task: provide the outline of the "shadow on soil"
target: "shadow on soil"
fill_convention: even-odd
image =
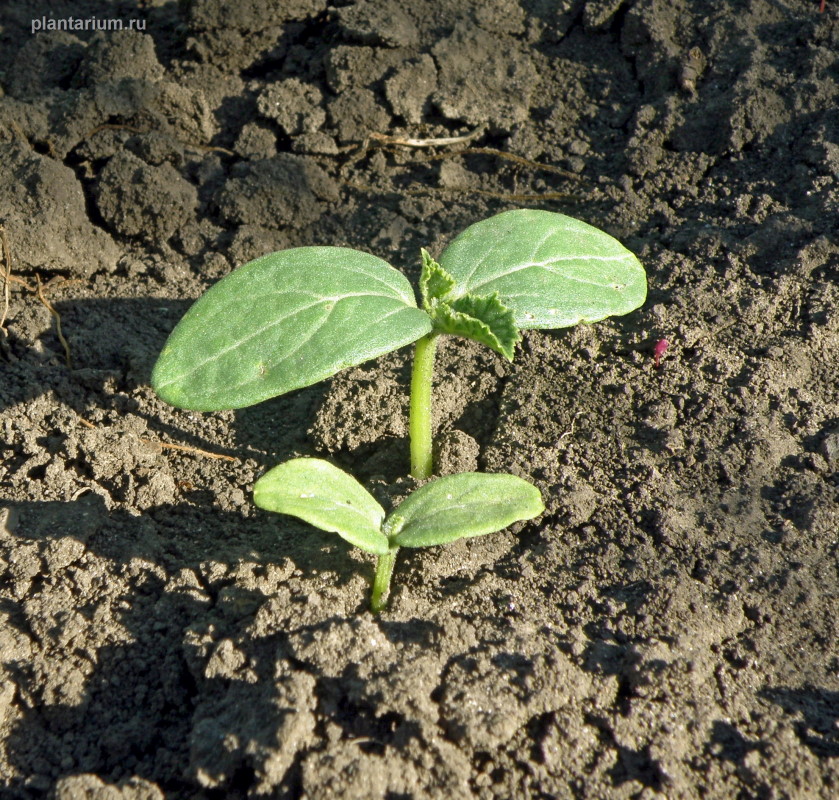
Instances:
[[[800,739],[817,757],[839,758],[839,693],[810,686],[801,688],[783,687],[767,688],[759,692],[760,696],[771,701],[781,707],[788,714],[799,719],[794,726]]]
[[[0,413],[11,407],[50,394],[58,404],[67,406],[85,421],[96,415],[111,419],[131,415],[145,421],[150,432],[160,435],[163,440],[240,458],[252,458],[263,467],[273,466],[305,440],[306,430],[327,390],[328,383],[324,382],[248,408],[233,411],[236,447],[225,448],[194,435],[183,427],[164,421],[160,415],[142,410],[147,398],[137,396],[137,391],[154,394],[149,385],[153,366],[170,332],[189,307],[191,302],[154,298],[135,299],[77,300],[54,303],[72,358],[72,368],[66,367],[63,347],[53,324],[38,337],[36,346],[9,335],[3,385],[0,389]],[[158,401],[174,417],[199,413],[174,409]],[[32,382],[33,360],[42,362],[34,369],[39,380]],[[271,455],[266,457],[266,431],[270,433],[268,448]]]
[[[247,675],[236,681],[223,671],[215,678],[207,666],[221,642],[238,636],[275,592],[244,587],[236,565],[246,564],[256,579],[264,578],[272,565],[285,564],[285,570],[309,584],[327,568],[336,587],[342,587],[361,570],[371,579],[373,566],[352,561],[348,546],[308,528],[304,537],[259,511],[251,518],[218,510],[197,525],[195,508],[186,504],[157,506],[141,517],[107,509],[101,496],[90,493],[75,501],[8,504],[0,510],[0,562],[7,564],[0,587],[0,610],[13,644],[4,651],[4,662],[24,715],[14,725],[6,743],[9,762],[30,781],[14,788],[19,797],[42,796],[61,777],[91,772],[116,783],[134,775],[157,783],[165,792],[196,788],[182,770],[222,773],[224,790],[209,789],[202,798],[245,797],[236,786],[250,786],[254,776],[244,744],[276,746],[277,719],[302,710],[290,702],[277,675],[279,661],[305,672],[310,669],[294,660],[283,629],[248,643]],[[375,707],[347,706],[344,679],[318,684],[317,703],[329,720],[338,722],[354,737],[380,738],[390,721],[376,719]],[[392,623],[381,628],[395,643],[429,635],[429,631]],[[92,585],[84,564],[88,552],[109,565]],[[219,764],[219,741],[228,736],[242,745],[230,746],[229,763]],[[307,604],[309,595],[292,591],[286,599],[293,604]],[[289,790],[296,779],[293,767],[286,778]],[[92,645],[87,631],[97,628]],[[60,598],[75,595],[73,605]],[[42,658],[28,657],[37,648]],[[317,626],[335,623],[336,616]]]

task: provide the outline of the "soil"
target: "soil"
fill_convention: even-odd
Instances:
[[[71,2],[12,0],[0,12],[0,217],[11,258],[0,344],[0,615],[0,797],[13,799],[306,798],[833,798],[839,796],[839,107],[839,2],[810,0],[362,0]],[[192,300],[235,267],[269,251],[312,243],[372,251],[416,279],[421,245],[436,255],[453,235],[475,221],[514,207],[536,207],[574,215],[610,232],[638,255],[649,274],[649,299],[639,311],[590,326],[527,334],[512,364],[476,345],[448,338],[438,354],[435,390],[439,470],[513,472],[539,485],[548,506],[543,517],[494,535],[400,555],[389,609],[375,617],[366,609],[374,562],[340,539],[253,507],[249,488],[266,469],[297,454],[331,458],[385,497],[404,486],[407,469],[406,403],[410,348],[349,370],[326,382],[239,412],[195,413],[168,407],[149,388],[149,373],[167,335]],[[142,21],[142,31],[38,30],[32,23],[70,17]],[[454,145],[409,148],[382,137],[470,137]],[[669,344],[656,369],[652,350],[664,338]]]

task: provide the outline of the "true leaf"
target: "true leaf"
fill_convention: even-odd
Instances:
[[[644,268],[632,253],[611,236],[581,221],[553,212],[526,209],[505,212],[471,225],[455,238],[442,253],[439,263],[457,282],[447,301],[464,294],[485,295],[496,291],[502,303],[513,311],[516,324],[520,329],[565,327],[627,313],[641,305],[646,298],[646,280]]]
[[[353,477],[326,461],[313,458],[300,458],[285,462],[272,469],[259,479],[254,486],[254,502],[260,508],[297,517],[320,529],[338,534],[352,544],[377,555],[383,555],[389,551],[389,540],[380,530],[385,514],[384,509]]]
[[[421,247],[421,255],[423,263],[419,284],[424,308],[429,312],[433,300],[442,299],[451,291],[455,284],[454,280],[430,255],[425,249]]]
[[[394,545],[410,547],[422,547],[442,544],[462,538],[488,534],[502,529],[516,521],[530,519],[545,511],[539,489],[527,482],[510,474],[461,473],[440,478],[420,488],[399,505],[386,519],[383,529]]]
[[[346,248],[330,247],[301,247],[273,253],[239,267],[198,299],[172,332],[153,371],[152,386],[167,403],[183,408],[205,411],[240,408],[317,382],[346,367],[353,366],[408,344],[431,331],[429,316],[417,307],[414,292],[408,280],[386,262],[370,254]]]
[[[515,324],[513,313],[498,300],[497,292],[480,298],[470,294],[461,296],[451,303],[437,302],[432,305],[431,313],[434,329],[440,332],[467,337],[484,344],[512,361],[516,343],[522,338]]]

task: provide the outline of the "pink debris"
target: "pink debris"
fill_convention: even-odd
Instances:
[[[655,368],[659,368],[661,356],[662,356],[669,346],[669,342],[665,339],[660,339],[655,345],[653,351]]]

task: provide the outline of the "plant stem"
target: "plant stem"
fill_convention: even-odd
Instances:
[[[411,463],[411,475],[418,480],[430,477],[433,469],[432,456],[432,426],[431,403],[434,361],[438,334],[433,332],[417,340],[412,372],[409,420]]]
[[[373,613],[378,613],[387,605],[383,598],[388,592],[396,557],[399,547],[395,545],[385,554],[378,557],[372,590],[370,607]]]

